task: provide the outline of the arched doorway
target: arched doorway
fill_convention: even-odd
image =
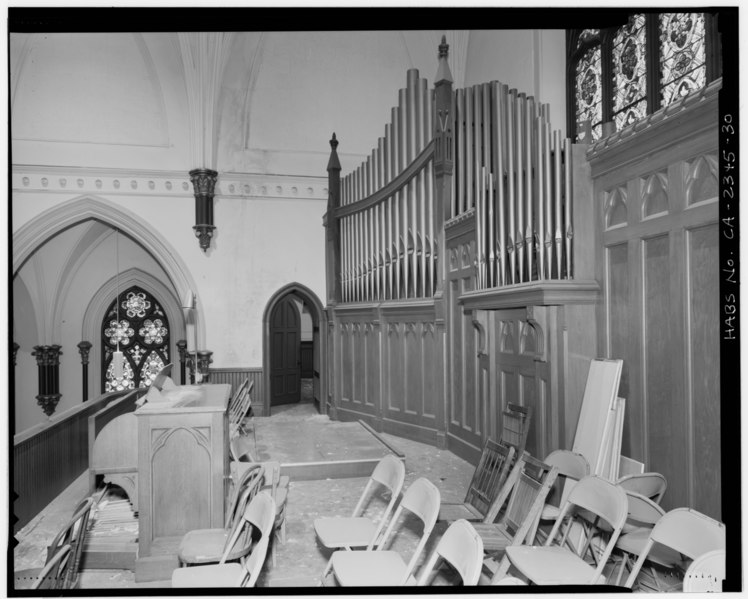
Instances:
[[[314,404],[321,413],[326,413],[326,406],[327,383],[321,373],[327,372],[324,365],[326,354],[326,314],[320,301],[314,292],[299,283],[291,283],[278,290],[269,300],[263,315],[263,386],[266,391],[264,395],[263,415],[270,415],[272,406],[299,401],[301,389],[296,381],[300,382],[303,364],[301,350],[303,341],[302,332],[304,318],[311,318],[311,342],[312,362],[311,369]]]

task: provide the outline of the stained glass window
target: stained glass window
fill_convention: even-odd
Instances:
[[[701,88],[720,76],[719,38],[715,15],[708,13],[658,13],[638,14],[632,13],[625,24],[603,29],[588,29],[569,31],[567,40],[569,85],[568,128],[579,142],[589,143],[601,138],[604,123],[613,123],[616,131],[620,131],[648,115]],[[584,139],[589,126],[591,139]]]
[[[581,132],[585,126],[588,121],[592,134],[592,140],[598,139],[601,132],[602,114],[601,55],[601,50],[599,46],[588,49],[576,65],[576,87],[575,91],[577,132]]]
[[[102,341],[104,348],[102,355],[103,391],[107,392],[149,386],[161,368],[169,362],[170,327],[165,313],[156,299],[144,290],[134,286],[119,294],[118,298],[112,302],[102,322]],[[124,354],[124,367],[121,378],[115,378],[112,362],[113,353],[119,344],[119,350]]]
[[[660,50],[661,90],[662,105],[666,106],[676,100],[706,85],[706,58],[704,13],[668,13],[660,15]]]
[[[618,29],[613,39],[613,118],[617,131],[646,115],[647,110],[646,87],[646,39],[645,16],[640,14],[631,17],[628,24]]]

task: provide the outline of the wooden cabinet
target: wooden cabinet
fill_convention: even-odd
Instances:
[[[227,409],[231,385],[203,385],[201,389],[202,397],[177,406],[166,403],[148,403],[135,412],[138,420],[139,529],[139,553],[136,565],[136,579],[143,580],[169,578],[176,563],[176,549],[182,536],[192,529],[224,527],[224,507],[229,481]]]

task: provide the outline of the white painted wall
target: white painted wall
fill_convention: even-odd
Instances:
[[[565,132],[566,127],[565,104],[565,30],[475,30],[470,33],[467,57],[466,86],[496,80],[549,104],[552,126]]]

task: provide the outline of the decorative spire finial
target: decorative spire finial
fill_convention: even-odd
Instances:
[[[440,58],[449,56],[448,55],[449,45],[447,44],[446,39],[446,35],[442,35],[441,43],[438,48],[439,48],[439,52],[438,57]]]
[[[335,134],[333,131],[332,138],[330,141],[331,151],[330,158],[328,163],[327,170],[329,171],[334,169],[339,171],[341,168],[336,149],[339,144]]]

